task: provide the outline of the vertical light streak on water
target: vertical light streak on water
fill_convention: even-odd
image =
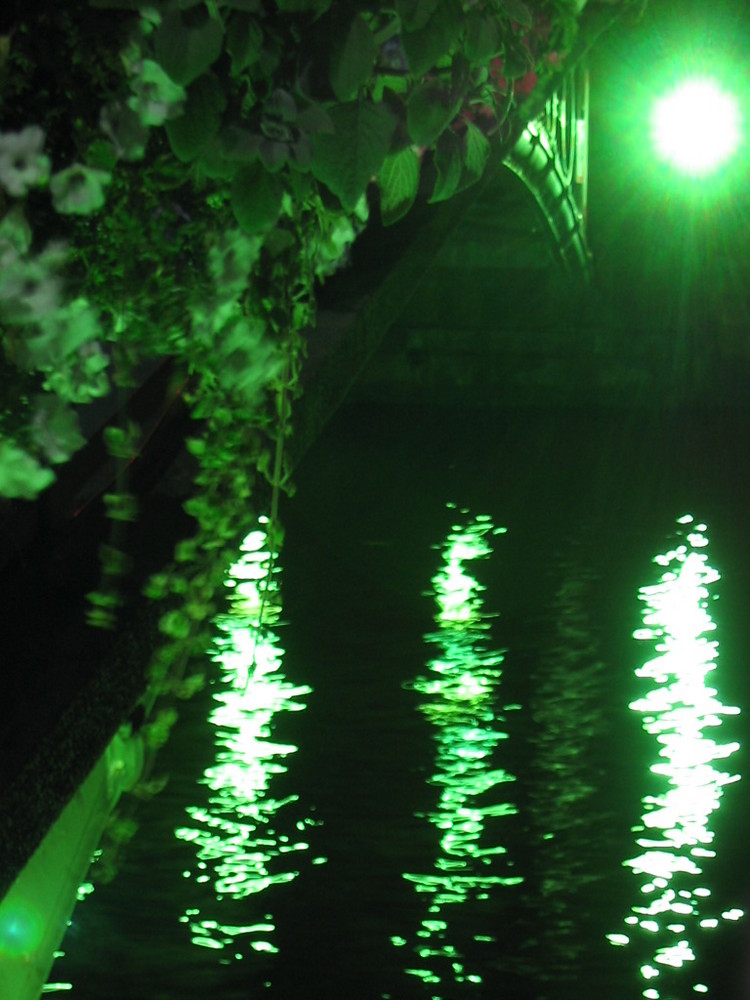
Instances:
[[[403,874],[427,898],[428,912],[417,933],[413,949],[419,961],[405,971],[430,985],[432,997],[451,996],[456,983],[482,984],[481,974],[466,969],[465,957],[451,928],[452,910],[472,900],[488,900],[493,889],[522,882],[523,878],[512,875],[512,861],[497,859],[507,851],[498,841],[496,830],[488,829],[488,821],[516,813],[516,806],[499,795],[498,787],[516,779],[504,769],[493,766],[493,755],[500,741],[508,737],[498,726],[502,719],[495,706],[504,654],[487,648],[486,639],[491,616],[484,612],[481,594],[484,589],[465,567],[468,562],[488,558],[491,553],[490,536],[503,533],[506,529],[494,529],[488,515],[479,515],[453,527],[442,547],[442,566],[432,580],[438,630],[424,637],[440,651],[429,663],[429,673],[408,686],[423,695],[419,708],[435,728],[435,773],[429,782],[439,790],[439,800],[433,812],[415,814],[433,824],[439,836],[439,852],[432,872]],[[474,941],[494,942],[494,937],[477,925]],[[393,944],[404,947],[408,942],[404,937],[393,937]]]
[[[717,665],[719,647],[709,609],[720,574],[709,564],[707,527],[686,514],[679,519],[678,545],[653,560],[663,571],[657,583],[640,587],[643,627],[634,632],[635,639],[652,647],[654,654],[635,673],[650,686],[644,695],[628,706],[642,716],[642,726],[658,746],[659,760],[649,768],[658,783],[656,793],[644,795],[642,821],[633,828],[639,853],[624,863],[640,881],[641,898],[625,919],[626,933],[608,934],[611,944],[623,946],[638,942],[650,957],[639,967],[645,986],[641,994],[649,1000],[685,994],[685,979],[696,956],[702,934],[714,931],[723,920],[735,920],[743,915],[739,909],[719,911],[711,901],[711,862],[716,856],[711,819],[720,806],[725,786],[739,780],[739,775],[714,764],[727,760],[740,746],[735,742],[722,742],[714,737],[726,716],[739,714],[739,709],[722,705],[717,688],[708,683]],[[709,991],[705,983],[694,981],[691,989],[702,994]]]
[[[183,875],[204,886],[213,886],[215,903],[210,914],[197,906],[186,910],[180,921],[188,925],[194,945],[220,950],[239,959],[246,947],[258,952],[275,952],[273,917],[267,913],[250,923],[226,921],[231,902],[260,894],[270,886],[291,881],[297,876],[295,855],[309,846],[276,830],[278,813],[299,797],[295,795],[278,800],[273,793],[274,777],[288,770],[284,760],[298,748],[273,740],[274,720],[278,713],[305,709],[303,697],[311,692],[310,686],[290,684],[282,670],[284,652],[276,632],[281,611],[278,564],[268,552],[267,519],[261,517],[258,528],[248,535],[241,546],[242,555],[228,572],[229,611],[215,619],[218,632],[212,657],[222,668],[209,721],[215,728],[216,759],[200,780],[210,791],[206,804],[186,807],[191,822],[175,830],[176,837],[195,846],[197,864]],[[302,832],[311,821],[304,819],[295,825]]]

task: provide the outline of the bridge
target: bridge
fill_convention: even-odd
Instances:
[[[435,205],[419,202],[405,219],[387,230],[373,222],[354,245],[351,267],[333,276],[321,289],[317,327],[310,332],[304,396],[298,402],[292,450],[299,458],[318,434],[323,423],[344,399],[386,402],[505,405],[607,404],[649,396],[660,368],[628,355],[627,338],[616,336],[618,322],[592,288],[592,268],[586,233],[588,180],[589,80],[585,65],[579,64],[559,85],[540,110],[489,163],[480,182],[447,202]]]

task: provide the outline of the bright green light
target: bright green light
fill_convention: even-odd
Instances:
[[[294,794],[280,800],[273,795],[274,777],[286,771],[285,759],[298,750],[296,746],[273,740],[274,719],[280,712],[304,710],[303,698],[313,690],[308,685],[293,685],[282,672],[284,652],[274,628],[281,616],[280,568],[273,565],[266,532],[260,528],[249,533],[242,545],[242,555],[228,573],[232,582],[227,613],[216,618],[217,633],[212,656],[221,666],[221,679],[214,692],[210,721],[215,728],[216,759],[200,780],[211,792],[202,804],[185,808],[191,823],[175,830],[176,839],[195,845],[197,856],[196,872],[185,872],[199,883],[213,883],[218,902],[225,897],[238,901],[265,891],[268,887],[293,881],[298,873],[288,855],[309,849],[306,841],[289,842],[275,828],[276,815],[298,798]],[[235,949],[240,936],[250,935],[249,947],[255,951],[272,953],[278,950],[269,938],[275,929],[272,920],[248,926],[222,923],[191,907],[179,920],[190,928],[192,944],[212,950]],[[295,824],[301,833],[313,822],[306,817]]]
[[[635,673],[649,688],[628,707],[642,715],[642,729],[652,737],[659,760],[650,766],[649,793],[641,797],[644,809],[640,824],[633,827],[639,854],[623,863],[639,876],[641,896],[624,922],[656,939],[650,949],[654,963],[640,968],[645,978],[679,972],[695,960],[692,942],[700,942],[700,934],[719,925],[718,917],[706,912],[712,892],[704,880],[704,860],[714,859],[712,818],[720,806],[725,787],[739,780],[739,775],[714,765],[727,760],[740,749],[738,741],[717,738],[726,717],[739,714],[739,709],[721,703],[718,690],[709,683],[718,665],[719,643],[712,637],[718,630],[709,613],[714,587],[721,576],[708,562],[708,528],[688,515],[679,519],[679,544],[653,558],[662,571],[657,582],[640,587],[643,627],[636,630],[634,638],[649,645],[648,658]],[[619,943],[626,935],[608,935],[611,943]]]
[[[652,119],[652,134],[658,155],[683,173],[697,177],[707,175],[720,167],[734,154],[740,142],[740,116],[737,101],[710,78],[694,78],[681,84],[655,104]]]
[[[12,902],[4,901],[0,909],[0,955],[11,957],[25,956],[33,953],[41,941],[44,931],[44,923],[42,915],[30,904],[13,898]]]
[[[483,608],[483,587],[464,563],[488,558],[493,553],[488,537],[502,532],[493,528],[489,515],[478,515],[464,524],[454,525],[442,549],[442,565],[432,580],[438,630],[424,637],[437,648],[439,655],[429,662],[430,672],[408,685],[423,696],[419,708],[435,727],[436,772],[429,782],[441,790],[434,808],[417,816],[429,820],[438,832],[439,851],[432,872],[403,873],[429,901],[428,913],[416,933],[415,953],[426,964],[404,970],[430,984],[441,983],[440,968],[457,983],[482,984],[481,976],[465,970],[462,953],[452,941],[455,931],[448,911],[473,900],[487,900],[492,890],[522,883],[524,878],[515,875],[505,847],[492,840],[496,833],[487,821],[516,814],[516,805],[494,791],[501,785],[516,781],[513,775],[492,763],[498,744],[508,736],[500,727],[494,701],[501,680],[503,652],[488,648],[490,616]],[[398,935],[391,940],[400,947],[408,942]],[[474,936],[475,940],[493,941],[492,936]]]

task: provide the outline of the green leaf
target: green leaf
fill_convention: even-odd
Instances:
[[[435,12],[440,0],[396,0],[395,9],[403,27],[408,30],[420,29],[424,27]]]
[[[165,598],[168,592],[169,578],[165,573],[158,573],[152,575],[144,585],[142,591],[145,596],[151,599],[158,600]]]
[[[187,450],[192,454],[199,458],[205,454],[207,446],[204,438],[187,438],[185,442]]]
[[[527,5],[521,0],[499,0],[501,6],[509,17],[523,27],[533,27],[533,17]]]
[[[196,539],[186,539],[177,543],[175,547],[175,560],[178,562],[189,562],[196,558],[198,550],[198,545]]]
[[[294,12],[314,11],[318,15],[324,13],[330,6],[331,0],[276,0],[276,5],[280,11],[293,13]]]
[[[187,92],[187,99],[181,115],[166,122],[165,127],[172,151],[181,162],[189,162],[197,158],[214,140],[221,122],[221,115],[226,105],[226,97],[215,76],[211,72],[201,76],[190,85]]]
[[[209,17],[202,25],[196,28],[187,27],[178,13],[174,10],[165,14],[161,24],[154,35],[154,43],[157,59],[163,69],[175,83],[185,86],[194,81],[212,65],[221,53],[223,38],[223,24],[218,18]]]
[[[252,163],[239,169],[233,179],[231,189],[231,206],[237,222],[245,232],[252,235],[261,233],[271,228],[276,221],[281,210],[283,191],[283,185],[278,175],[269,173],[261,163]]]
[[[419,84],[413,91],[407,103],[407,126],[409,134],[416,145],[422,147],[431,146],[457,114],[461,105],[461,101],[453,98],[451,90],[439,81],[428,79]]]
[[[429,201],[433,203],[444,201],[474,184],[481,178],[490,154],[490,145],[488,140],[479,128],[468,121],[465,134],[459,137],[451,130],[445,132],[438,142],[434,161],[437,174],[435,187]]]
[[[89,5],[94,8],[105,9],[128,10],[138,10],[143,7],[143,0],[89,0]]]
[[[104,495],[103,498],[106,509],[106,516],[112,520],[127,521],[131,522],[136,520],[138,511],[138,503],[137,499],[134,495],[127,493],[110,493]]]
[[[105,575],[112,576],[119,576],[124,575],[130,571],[133,565],[133,558],[127,553],[116,547],[102,543],[99,548],[99,556],[102,569]],[[112,601],[116,600],[116,595],[112,595]]]
[[[467,14],[467,19],[464,50],[467,57],[473,64],[484,64],[499,54],[502,49],[502,41],[498,21],[494,18],[486,15],[475,9]]]
[[[434,189],[429,201],[433,203],[444,201],[451,197],[457,192],[461,178],[462,169],[461,140],[453,131],[448,130],[440,138],[437,145],[434,161],[437,177]]]
[[[102,139],[98,139],[91,142],[86,151],[84,158],[87,165],[99,170],[110,171],[115,165],[117,161],[117,153],[111,142]]]
[[[331,134],[319,134],[311,137],[313,147],[312,174],[338,197],[345,209],[353,211],[366,189],[369,182],[378,172],[388,152],[396,121],[391,111],[383,104],[374,105],[368,102],[354,102],[335,106],[328,110],[335,131]]]
[[[311,103],[298,114],[296,122],[301,131],[310,134],[322,132],[330,134],[334,133],[334,126],[327,111],[322,106]]]
[[[231,58],[231,75],[236,76],[249,66],[254,64],[258,59],[262,51],[263,35],[262,29],[256,19],[240,13],[233,16],[228,25],[226,39],[226,49]]]
[[[347,27],[344,38],[334,45],[331,57],[330,80],[334,93],[339,101],[344,102],[355,99],[360,89],[370,78],[378,52],[378,46],[373,34],[361,13],[357,13]]]
[[[391,225],[406,214],[414,201],[418,190],[420,165],[419,156],[413,148],[407,148],[397,153],[387,156],[378,174],[377,179],[381,194],[380,203],[381,216],[384,225]]]
[[[464,179],[465,183],[462,183],[462,187],[467,187],[482,176],[490,154],[490,146],[489,141],[479,128],[471,122],[467,122],[467,129],[464,139],[464,165],[465,173],[471,176]]]
[[[414,77],[420,77],[435,66],[440,59],[450,54],[462,31],[463,15],[461,5],[455,0],[441,0],[433,16],[428,19],[424,25],[416,29],[403,31],[401,40],[411,72]]]
[[[183,612],[174,610],[169,612],[162,616],[159,622],[159,628],[161,632],[175,639],[184,639],[188,637],[190,633],[191,627],[190,619]]]
[[[11,498],[33,499],[53,482],[55,477],[51,470],[44,467],[32,456],[7,439],[0,441],[0,496]]]
[[[115,615],[108,609],[97,607],[90,607],[86,613],[86,619],[88,624],[93,627],[111,630],[115,629],[117,622]]]
[[[106,426],[103,432],[104,441],[110,455],[117,458],[130,459],[137,453],[139,445],[140,431],[136,424],[130,421],[126,429],[115,426]]]

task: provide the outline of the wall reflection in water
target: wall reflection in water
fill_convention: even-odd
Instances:
[[[549,571],[558,579],[548,609],[539,609],[536,641],[540,648],[530,669],[531,687],[529,702],[531,721],[527,727],[530,754],[528,772],[523,775],[529,869],[518,966],[527,981],[535,981],[539,997],[560,989],[560,983],[575,980],[580,983],[600,963],[592,944],[598,934],[603,879],[610,863],[610,807],[602,791],[607,778],[605,763],[608,751],[605,716],[607,672],[596,621],[598,577],[571,542],[566,546],[571,555],[552,559]]]
[[[648,658],[636,672],[644,684],[644,694],[629,706],[640,715],[644,731],[653,737],[659,760],[650,766],[649,793],[642,797],[643,816],[634,829],[638,854],[625,862],[639,881],[640,897],[626,918],[624,932],[607,935],[612,945],[637,945],[638,952],[648,957],[640,963],[644,997],[650,1000],[684,994],[686,988],[703,995],[709,988],[692,970],[704,934],[718,927],[722,921],[740,919],[742,911],[714,906],[711,887],[712,860],[716,857],[712,816],[720,806],[725,786],[740,779],[727,762],[740,744],[716,738],[726,716],[740,714],[737,708],[724,706],[711,682],[719,652],[710,607],[720,575],[708,562],[708,528],[688,515],[680,518],[677,545],[653,559],[663,569],[658,581],[640,588],[643,624],[634,637],[649,648]]]
[[[497,700],[503,654],[488,647],[490,616],[483,610],[482,587],[466,566],[491,555],[491,538],[506,529],[495,529],[487,515],[470,516],[464,509],[465,523],[455,524],[442,547],[442,565],[432,580],[437,630],[424,637],[437,648],[437,655],[429,663],[429,672],[408,685],[423,697],[418,707],[434,728],[435,772],[430,781],[439,795],[433,811],[416,814],[434,825],[440,847],[432,870],[404,875],[424,898],[427,912],[415,936],[406,972],[430,984],[432,998],[451,996],[456,983],[481,984],[480,964],[470,968],[467,951],[474,951],[477,942],[493,943],[495,927],[481,928],[481,908],[495,890],[522,882],[502,843],[500,818],[516,814],[516,804],[508,799],[507,786],[516,779],[493,759],[499,742],[507,738]],[[458,930],[466,903],[479,903],[478,913],[472,915],[470,934]],[[395,945],[405,948],[409,941],[401,936],[392,938]]]
[[[204,804],[187,807],[190,822],[174,831],[177,838],[195,845],[196,865],[183,875],[203,885],[199,897],[206,899],[205,884],[212,885],[216,899],[211,913],[197,907],[187,909],[180,921],[188,925],[194,945],[221,950],[224,964],[248,951],[275,952],[273,916],[259,909],[255,920],[246,921],[252,907],[236,904],[260,893],[271,885],[288,882],[297,876],[295,854],[308,848],[303,835],[309,820],[298,819],[299,840],[277,831],[279,812],[297,799],[296,795],[277,800],[273,793],[274,777],[288,770],[284,760],[298,748],[273,740],[274,717],[280,712],[304,710],[304,696],[312,691],[308,686],[295,686],[286,680],[282,668],[284,653],[274,626],[278,626],[281,609],[278,563],[270,554],[264,518],[245,539],[240,560],[231,568],[227,584],[230,589],[229,612],[217,618],[218,636],[214,656],[223,671],[209,719],[215,730],[216,758],[200,780],[210,791]]]

